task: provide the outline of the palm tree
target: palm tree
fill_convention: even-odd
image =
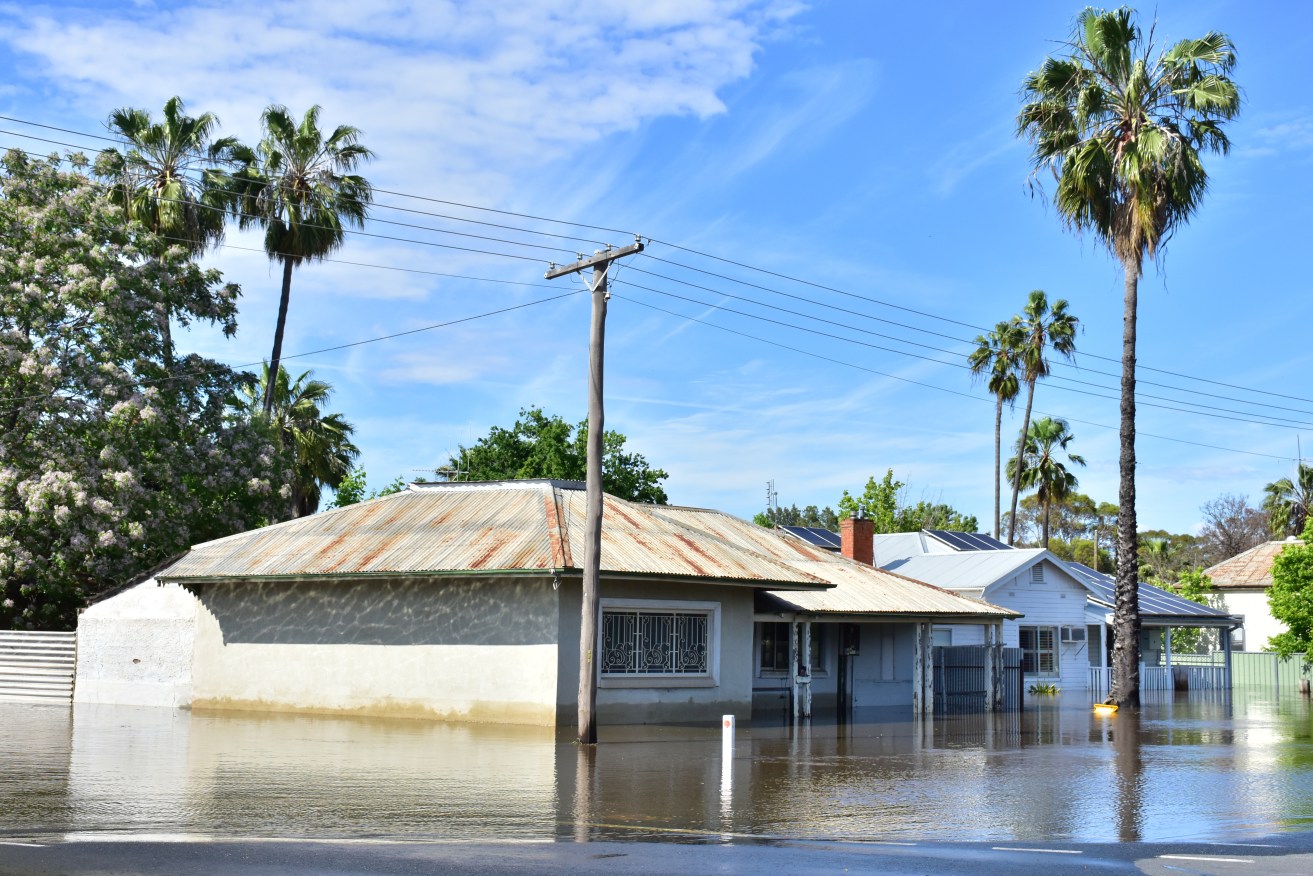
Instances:
[[[1236,59],[1228,37],[1213,31],[1198,39],[1184,39],[1159,54],[1151,38],[1143,39],[1133,11],[1125,8],[1111,11],[1087,9],[1078,15],[1066,55],[1048,58],[1025,79],[1017,133],[1031,140],[1035,173],[1048,168],[1056,178],[1053,202],[1064,225],[1077,232],[1093,231],[1124,268],[1124,315],[1121,398],[1118,566],[1114,617],[1115,637],[1111,701],[1131,707],[1139,705],[1139,628],[1135,492],[1135,360],[1138,283],[1145,257],[1157,257],[1163,244],[1198,210],[1208,183],[1200,152],[1227,152],[1230,146],[1222,126],[1240,111],[1239,90],[1229,77]]]
[[[350,474],[360,449],[350,440],[355,428],[339,413],[323,413],[322,409],[334,391],[329,383],[311,378],[312,371],[304,371],[294,382],[281,365],[271,386],[269,366],[266,362],[258,382],[244,384],[232,400],[231,405],[239,415],[248,418],[268,416],[285,449],[291,452],[294,460],[292,494],[295,517],[309,516],[318,510],[323,486],[336,490]],[[273,398],[272,412],[266,415],[263,400]]]
[[[1012,407],[1020,389],[1018,375],[1023,334],[1018,319],[999,322],[994,330],[976,338],[977,349],[967,358],[973,378],[988,373],[987,389],[996,399],[994,471],[994,519],[993,536],[998,539],[1001,529],[1001,419],[1004,402]]]
[[[1022,486],[1028,490],[1034,489],[1042,510],[1042,546],[1048,549],[1050,536],[1050,511],[1054,502],[1060,502],[1073,493],[1079,485],[1078,480],[1058,458],[1059,452],[1066,453],[1068,462],[1084,466],[1086,461],[1080,456],[1066,451],[1074,437],[1064,420],[1045,417],[1030,425],[1024,444],[1020,467],[1016,456],[1008,461],[1007,468],[1010,477],[1019,477]]]
[[[1265,486],[1265,497],[1262,507],[1269,514],[1271,531],[1274,537],[1279,539],[1304,532],[1305,523],[1313,507],[1313,466],[1300,462],[1295,479],[1282,478]]]
[[[1020,357],[1022,382],[1027,386],[1027,398],[1022,425],[1017,444],[1022,463],[1019,469],[1009,474],[1013,487],[1007,544],[1013,544],[1015,539],[1018,501],[1027,462],[1023,449],[1029,429],[1035,388],[1038,379],[1050,373],[1047,352],[1049,348],[1070,360],[1075,352],[1075,335],[1079,320],[1067,311],[1067,301],[1058,298],[1050,309],[1045,292],[1033,289],[1018,321],[1021,336]]]
[[[154,121],[147,109],[119,108],[109,116],[108,129],[123,140],[123,151],[113,147],[100,152],[95,168],[97,175],[110,181],[109,200],[123,209],[126,215],[169,243],[182,245],[195,255],[222,239],[230,180],[225,169],[232,165],[241,148],[235,137],[212,139],[220,120],[212,113],[188,117],[182,99],[176,96],[165,102],[162,121]],[[161,319],[166,361],[172,361],[172,346],[169,320],[173,310],[166,304]]]
[[[304,261],[322,259],[344,244],[346,226],[363,227],[372,198],[372,185],[353,171],[363,162],[373,157],[373,153],[359,143],[360,130],[341,124],[325,138],[318,125],[320,106],[311,106],[298,125],[285,107],[273,104],[262,113],[263,137],[256,149],[242,154],[248,165],[236,175],[241,198],[237,207],[240,227],[259,225],[265,229],[264,249],[272,261],[281,262],[283,270],[281,295],[269,368],[276,373],[279,368],[293,269]],[[273,387],[269,387],[263,403],[266,414],[273,410]]]

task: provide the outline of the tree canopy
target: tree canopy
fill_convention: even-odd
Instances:
[[[508,429],[497,426],[470,447],[462,446],[446,463],[451,479],[464,481],[542,478],[585,480],[587,458],[587,421],[572,426],[558,415],[547,416],[540,407],[522,408],[514,425]],[[604,492],[633,501],[668,504],[668,496],[660,483],[670,477],[664,470],[651,468],[643,454],[626,451],[626,436],[608,429],[603,436],[603,463],[602,480]]]
[[[838,502],[839,518],[843,519],[859,512],[873,523],[874,532],[878,534],[918,531],[922,529],[934,529],[976,532],[979,525],[974,515],[964,515],[948,504],[923,500],[911,505],[906,502],[904,482],[896,480],[892,469],[888,469],[881,480],[870,477],[862,493],[853,497],[846,489]]]
[[[1287,630],[1271,638],[1268,645],[1282,657],[1287,658],[1297,653],[1304,655],[1304,662],[1308,664],[1313,653],[1313,519],[1309,519],[1301,537],[1304,544],[1293,543],[1283,548],[1274,560],[1272,569],[1273,583],[1268,592],[1269,603],[1273,617],[1287,625]]]
[[[228,422],[224,409],[239,377],[219,362],[193,355],[178,360],[172,373],[165,364],[167,344],[160,318],[166,307],[183,319],[216,323],[232,334],[239,290],[190,259],[188,246],[171,244],[125,216],[80,170],[61,171],[58,159],[34,160],[13,150],[0,159],[0,393],[0,620],[0,628],[68,628],[89,596],[130,579],[193,544],[289,516],[288,463],[275,436],[258,424]]]

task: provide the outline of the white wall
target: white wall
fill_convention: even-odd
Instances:
[[[1229,614],[1244,615],[1244,650],[1250,652],[1259,652],[1268,650],[1268,640],[1273,636],[1287,630],[1286,625],[1271,616],[1267,588],[1256,589],[1227,589],[1218,591],[1222,596],[1225,609]]]
[[[1031,568],[1023,569],[1021,573],[998,582],[986,589],[983,598],[987,601],[1022,613],[1026,616],[1016,621],[1005,621],[1003,625],[1003,639],[1006,647],[1019,647],[1019,625],[1057,626],[1075,626],[1085,630],[1085,608],[1088,591],[1072,577],[1048,560],[1043,560],[1044,579],[1042,583],[1031,581]],[[1088,689],[1089,682],[1088,642],[1076,644],[1059,644],[1060,676],[1054,677],[1026,676],[1026,684],[1039,681],[1054,683],[1065,689]]]
[[[199,602],[178,584],[160,585],[153,578],[122,593],[91,606],[79,615],[74,702],[175,707],[189,705],[192,695],[192,656]]]

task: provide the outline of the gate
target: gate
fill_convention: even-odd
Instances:
[[[960,714],[986,711],[987,682],[986,649],[990,646],[980,645],[938,646],[934,648],[934,712],[941,714]],[[1017,711],[1022,705],[1022,674],[1020,649],[996,647],[997,684],[1001,686],[1002,711]]]

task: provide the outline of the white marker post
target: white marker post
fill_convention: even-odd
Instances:
[[[722,753],[721,792],[721,817],[723,829],[729,832],[732,828],[733,806],[732,807],[733,758],[735,723],[735,716],[731,714],[722,716]]]

